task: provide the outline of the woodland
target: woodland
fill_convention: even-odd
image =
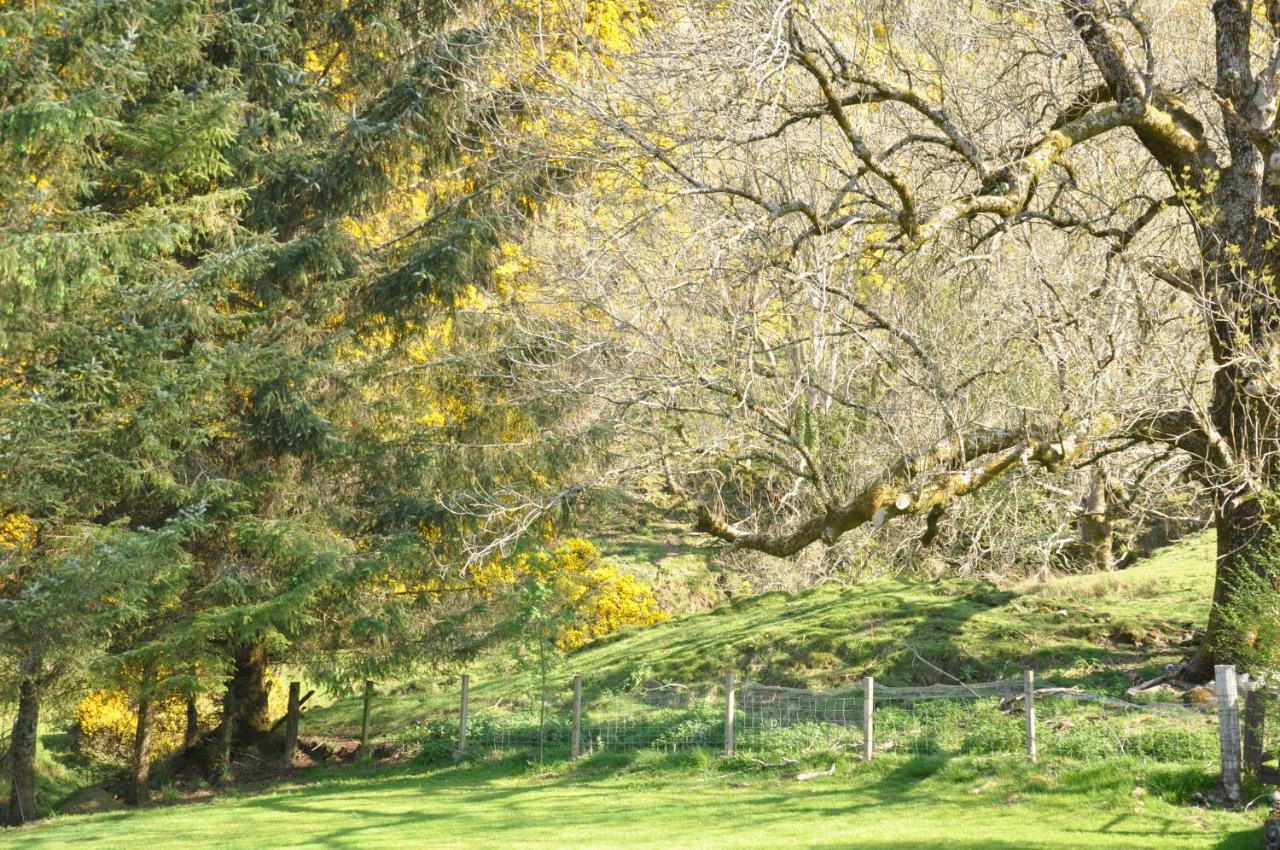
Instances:
[[[61,711],[123,716],[124,799],[147,802],[160,740],[188,770],[229,782],[236,753],[282,748],[275,674],[283,668],[338,695],[418,669],[450,671],[484,653],[565,650],[678,613],[646,581],[604,560],[591,539],[657,518],[685,529],[713,554],[718,591],[860,583],[878,577],[1013,579],[1116,570],[1191,532],[1216,531],[1214,587],[1179,675],[1203,683],[1225,661],[1262,674],[1280,664],[1280,1],[1247,0],[0,0],[0,709],[11,722],[4,761],[9,826],[37,818],[37,733]]]

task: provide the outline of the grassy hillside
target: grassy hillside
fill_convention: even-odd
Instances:
[[[1117,574],[1064,577],[1010,588],[957,579],[929,582],[893,579],[855,587],[823,587],[797,594],[770,593],[737,601],[704,613],[682,616],[640,631],[624,632],[571,655],[557,674],[561,679],[582,672],[589,692],[624,691],[640,682],[656,679],[690,684],[717,678],[727,669],[768,684],[827,686],[850,682],[870,673],[888,684],[926,684],[945,680],[936,668],[969,682],[1013,676],[1030,667],[1044,680],[1116,693],[1186,654],[1185,643],[1206,619],[1212,587],[1213,537],[1208,533],[1183,541]],[[456,682],[424,679],[384,689],[375,704],[371,728],[383,734],[416,720],[455,709]],[[473,694],[478,702],[502,700],[533,686],[511,657],[489,657],[471,669]],[[303,732],[353,735],[358,726],[359,700],[343,700],[308,713]]]

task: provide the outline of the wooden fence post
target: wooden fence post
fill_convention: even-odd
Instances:
[[[575,760],[579,758],[581,753],[581,725],[582,703],[582,676],[579,674],[574,676],[573,686],[572,728],[571,733],[571,759]]]
[[[373,694],[373,682],[365,679],[360,743],[359,758],[364,759],[371,755],[368,741],[369,719],[371,705]]]
[[[1033,670],[1027,670],[1025,674],[1024,687],[1024,708],[1025,714],[1026,744],[1029,760],[1034,764],[1038,758],[1035,722],[1035,679]]]
[[[873,758],[874,746],[873,724],[874,706],[874,677],[868,676],[864,680],[863,732],[864,732],[863,751],[864,760],[869,761]]]
[[[286,765],[291,764],[296,753],[299,723],[300,707],[300,682],[292,681],[289,685],[288,705],[286,719],[285,739],[283,759]]]
[[[726,699],[724,754],[731,757],[735,750],[735,678],[733,670],[726,673],[725,683]]]
[[[1244,678],[1245,689],[1243,727],[1243,769],[1256,775],[1262,766],[1263,744],[1265,726],[1265,712],[1264,695],[1259,689],[1257,683],[1249,680],[1246,674]]]
[[[464,758],[466,753],[469,694],[469,674],[463,674],[461,678],[461,692],[460,705],[458,746],[454,754],[453,761],[458,762]]]
[[[1234,665],[1216,665],[1215,670],[1215,689],[1218,703],[1222,794],[1225,803],[1231,807],[1239,807],[1241,800],[1241,743],[1237,677]]]

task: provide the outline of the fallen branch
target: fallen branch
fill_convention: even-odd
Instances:
[[[833,762],[827,770],[803,772],[798,774],[794,777],[796,781],[807,781],[815,778],[834,775],[835,771],[835,765]]]
[[[286,714],[275,721],[270,728],[270,732],[274,733],[288,719],[288,715]],[[299,711],[316,691],[311,689],[303,696],[302,696],[298,703]]]
[[[1172,675],[1167,671],[1166,673],[1152,679],[1142,682],[1131,687],[1125,691],[1125,696],[1131,698],[1136,696],[1159,685],[1167,683]]]

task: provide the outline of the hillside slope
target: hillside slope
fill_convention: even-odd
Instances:
[[[1214,539],[1209,533],[1184,540],[1119,573],[1065,577],[1009,588],[959,579],[930,582],[894,579],[853,587],[827,586],[796,594],[770,593],[739,600],[704,613],[682,616],[642,630],[627,630],[570,655],[555,673],[560,680],[581,672],[589,692],[620,692],[651,680],[692,684],[717,678],[730,668],[741,676],[769,684],[831,686],[871,675],[889,684],[928,684],[954,678],[976,681],[1007,677],[1032,667],[1042,680],[1118,693],[1138,679],[1155,675],[1187,653],[1194,630],[1203,626],[1211,598]],[[375,704],[372,728],[381,734],[407,723],[456,709],[457,684],[452,678],[446,681],[421,680],[383,688]],[[472,692],[478,700],[497,700],[534,689],[529,673],[515,658],[492,656],[471,666]],[[359,700],[349,699],[311,711],[303,728],[312,734],[351,734],[358,728]]]

